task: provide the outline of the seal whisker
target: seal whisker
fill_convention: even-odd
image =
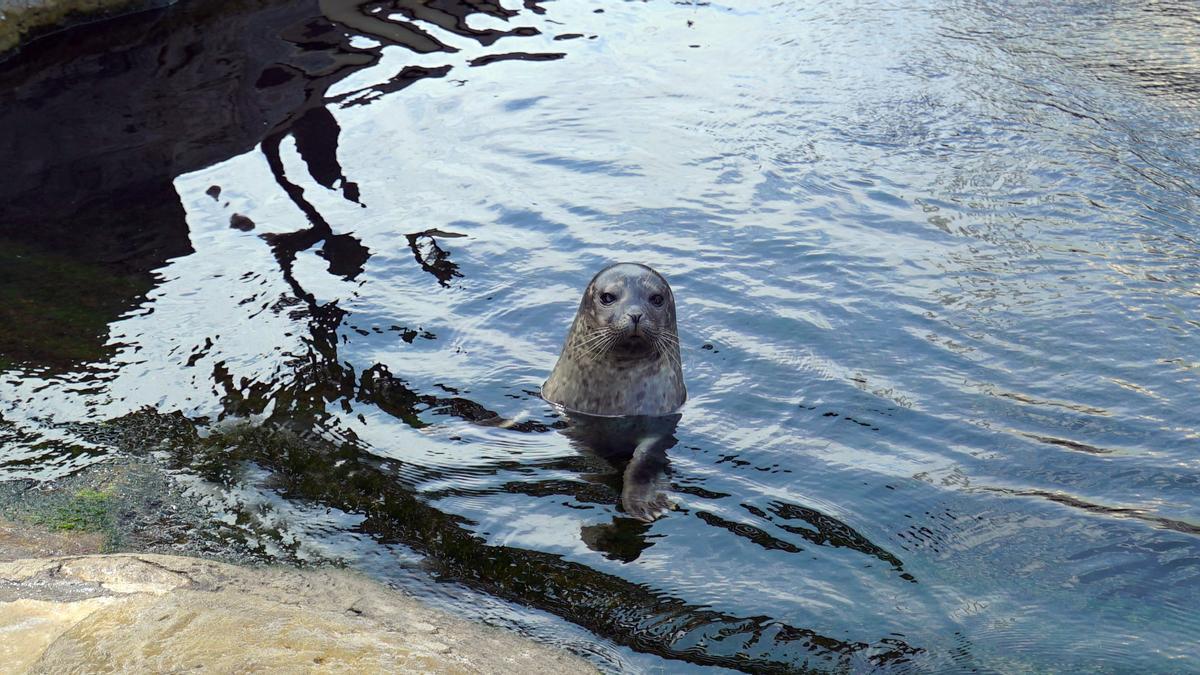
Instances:
[[[654,327],[649,325],[646,329],[647,334],[653,337],[660,337],[665,340],[673,341],[677,343],[678,339],[667,326]]]
[[[600,343],[596,343],[585,348],[580,349],[580,356],[588,360],[596,360],[599,353]]]
[[[647,332],[657,343],[665,347],[671,347],[678,348],[679,345],[678,338],[668,330],[652,330]]]
[[[599,327],[601,328],[594,329],[584,332],[575,337],[575,343],[578,344],[587,342],[595,339],[607,333],[607,327]]]
[[[584,356],[591,360],[597,360],[608,352],[620,337],[620,333],[608,326],[599,328],[588,334],[581,340],[576,343],[577,347],[582,350]]]
[[[603,341],[610,335],[611,329],[606,327],[602,327],[584,335],[573,343],[574,346],[586,349]]]
[[[587,350],[600,343],[608,336],[605,335],[593,335],[577,341],[571,346]]]
[[[595,361],[600,359],[604,354],[606,352],[605,343],[601,342],[586,350],[583,355],[588,359]]]
[[[666,331],[657,331],[656,336],[668,343],[677,346],[679,345],[678,337],[671,333]]]
[[[621,337],[620,333],[613,331],[608,337],[608,339],[601,343],[598,357],[606,355],[614,347]]]
[[[665,355],[670,363],[681,370],[681,360],[679,355],[677,342],[673,342],[662,337],[662,333],[655,337],[655,344],[657,351]]]

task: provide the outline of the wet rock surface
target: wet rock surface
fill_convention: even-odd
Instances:
[[[464,621],[424,606],[394,590],[354,574],[338,570],[300,570],[288,568],[248,568],[187,557],[150,554],[76,555],[0,562],[0,672],[171,672],[194,668],[202,671],[333,672],[492,672],[551,673],[596,672],[582,659],[492,628]]]
[[[312,559],[301,560],[293,556],[267,556],[263,549],[271,534],[235,530],[214,519],[204,502],[205,496],[191,489],[153,462],[120,454],[54,481],[39,481],[30,479],[0,482],[0,561],[18,559],[96,553],[133,552],[192,556],[234,563],[262,564],[267,562],[314,563]]]
[[[0,561],[10,561],[15,559],[67,555],[80,555],[100,552],[104,544],[104,535],[93,532],[57,532],[40,528],[32,532],[28,526],[10,522],[0,516]]]
[[[595,672],[587,662],[568,653],[524,639],[516,634],[466,621],[427,606],[387,586],[343,570],[261,566],[265,532],[235,531],[214,522],[198,496],[157,465],[134,457],[118,456],[56,481],[11,481],[0,484],[0,674],[35,672],[168,672],[197,668],[204,672]],[[315,561],[285,556],[279,559],[310,565]]]
[[[170,0],[7,0],[0,3],[0,61],[6,56],[8,51],[19,47],[22,42],[73,25],[95,21],[105,18],[169,4]]]

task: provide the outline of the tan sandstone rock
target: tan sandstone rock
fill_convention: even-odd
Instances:
[[[45,557],[59,555],[76,555],[101,552],[103,544],[103,536],[97,533],[85,532],[57,532],[47,529],[11,522],[0,517],[0,561],[22,558]]]
[[[423,605],[398,592],[363,577],[339,570],[299,570],[287,568],[245,568],[192,558],[144,554],[77,556],[0,562],[0,673],[179,672],[313,672],[560,673],[595,672],[595,668],[580,658],[496,629],[468,622]]]

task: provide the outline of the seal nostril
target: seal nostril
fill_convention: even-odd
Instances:
[[[642,314],[631,314],[630,317],[632,321],[635,325],[638,324],[642,316]]]

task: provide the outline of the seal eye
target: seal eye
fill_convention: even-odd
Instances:
[[[612,293],[605,292],[600,295],[600,302],[604,305],[610,305],[617,299]]]
[[[657,307],[661,307],[664,302],[664,297],[660,294],[653,294],[649,299],[652,304]]]

